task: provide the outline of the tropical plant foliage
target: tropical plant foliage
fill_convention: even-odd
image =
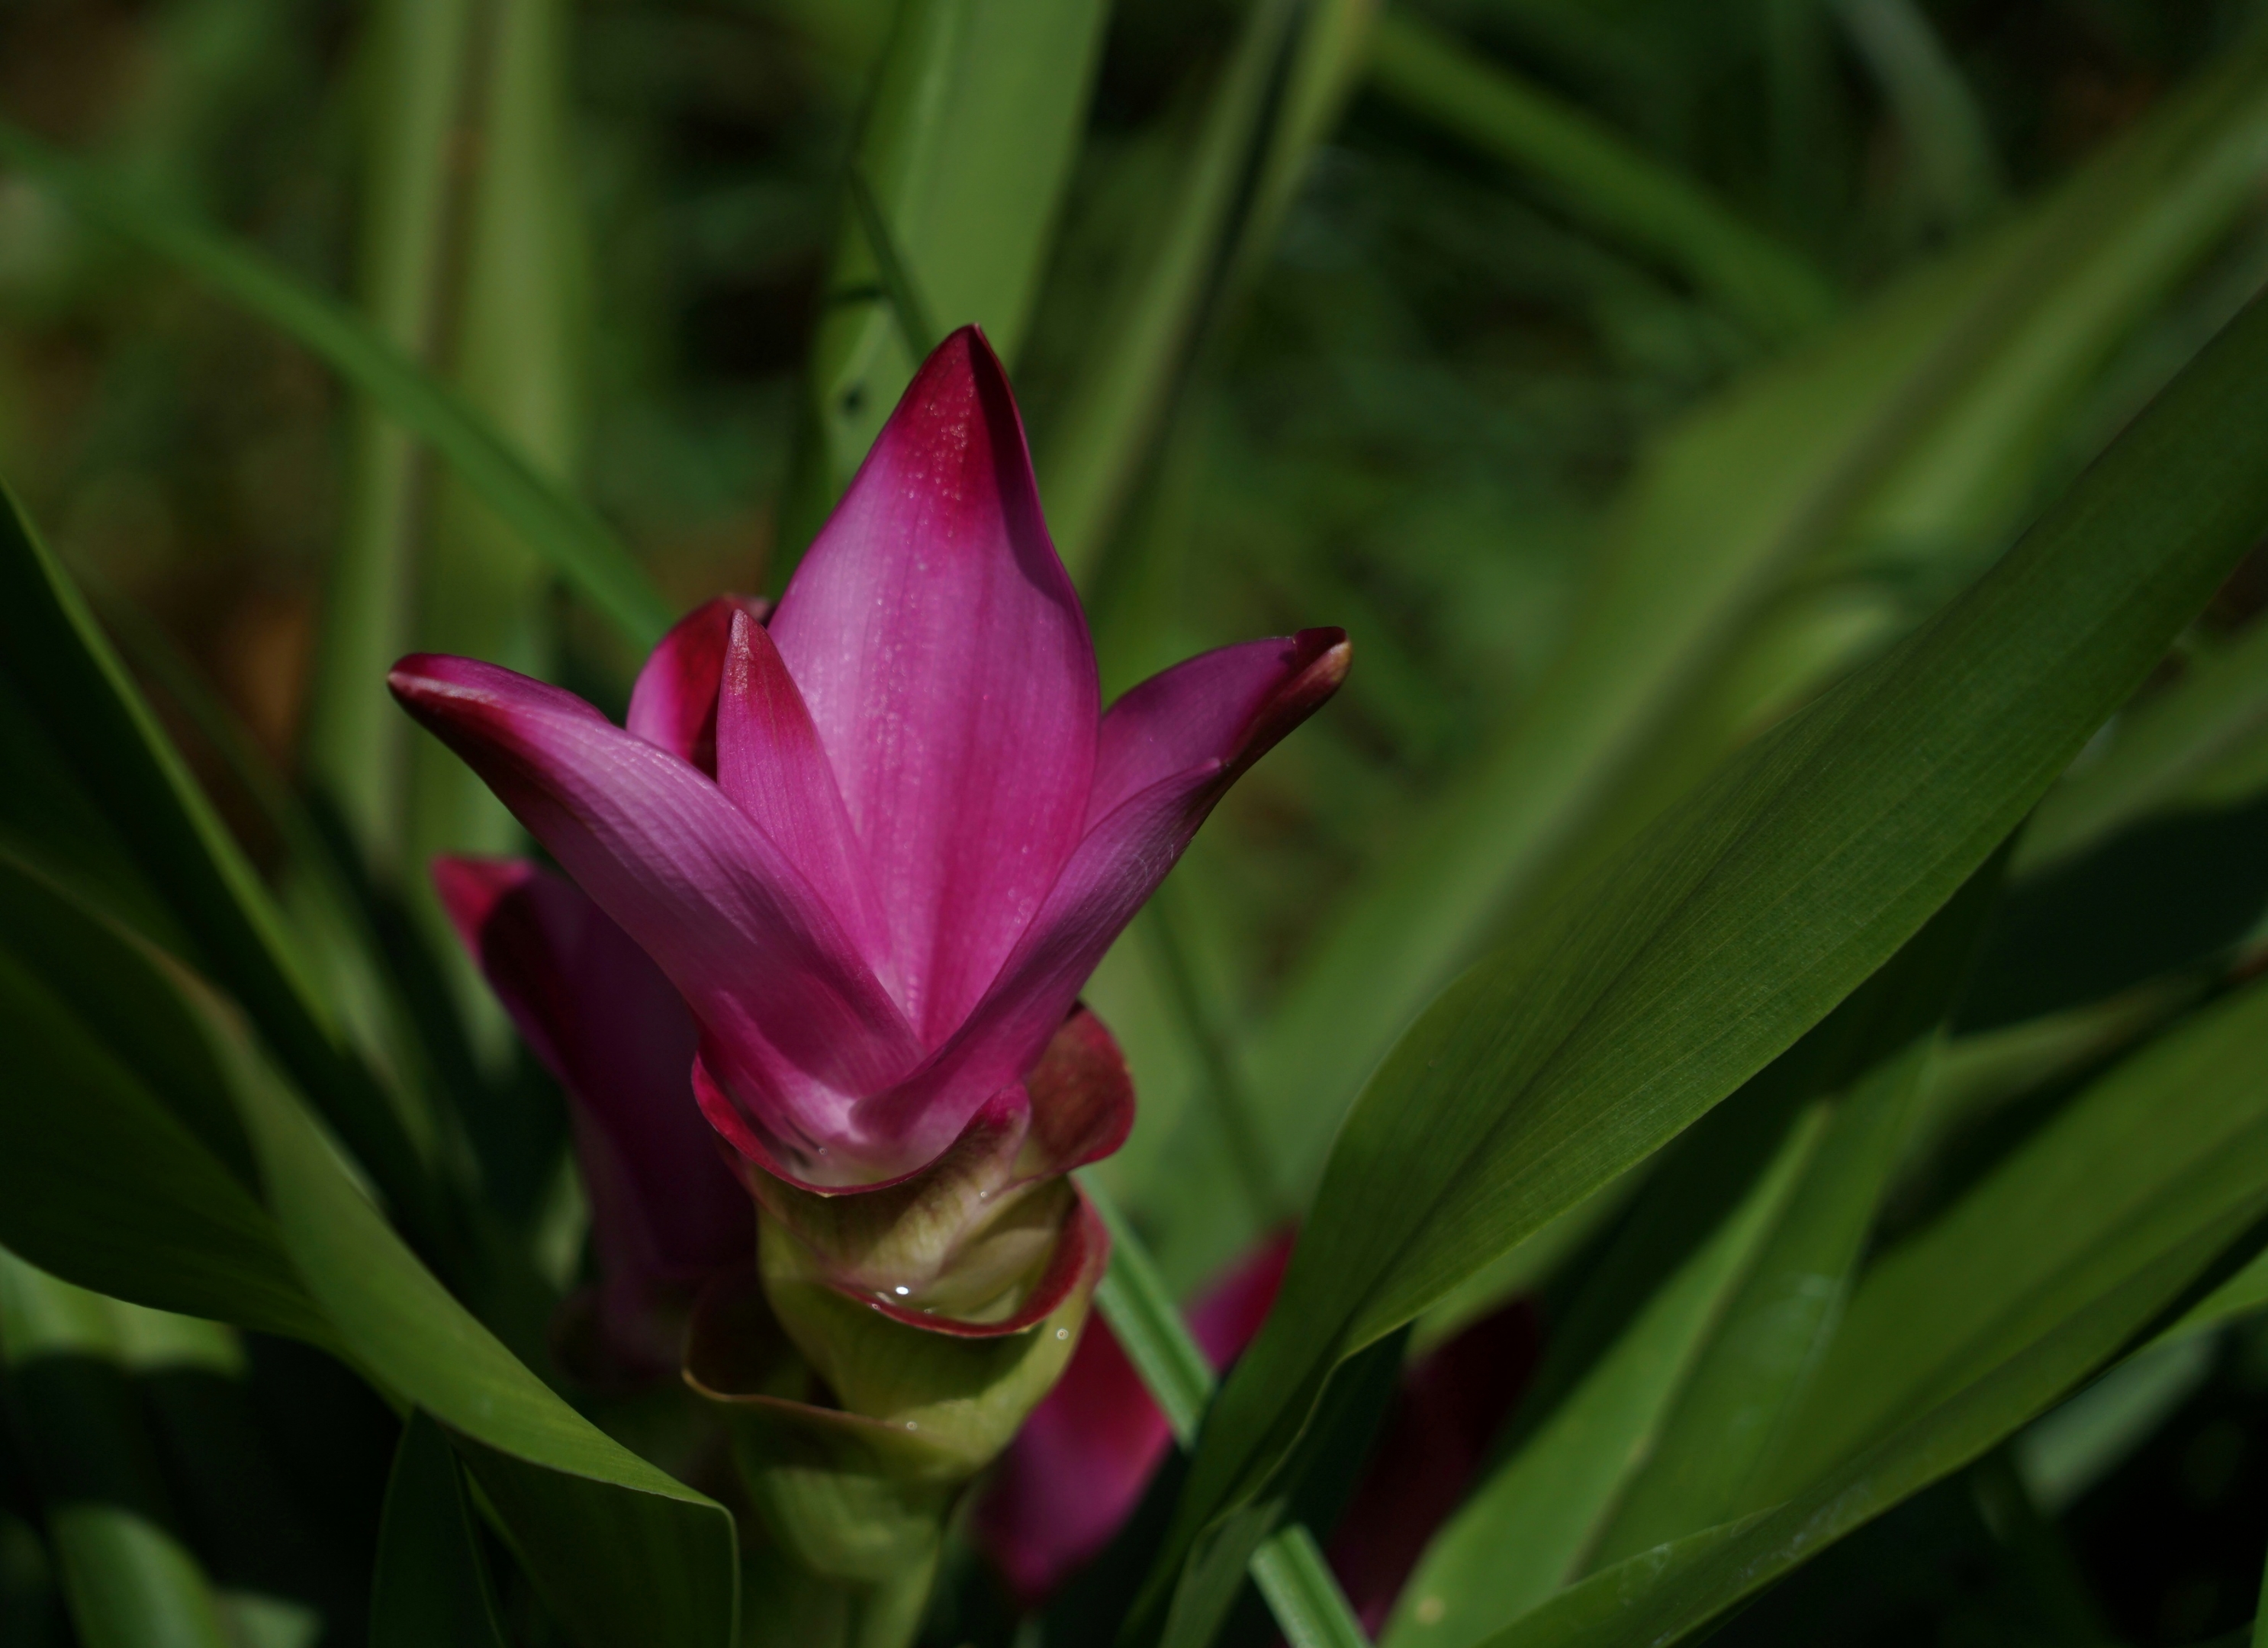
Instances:
[[[1676,1643],[2257,1643],[2268,1498],[2268,11],[2249,0],[1191,0],[1113,7],[1100,0],[153,0],[0,9],[0,1642],[14,1644],[998,1645],[1605,1648]],[[768,1185],[765,1283],[669,1297],[660,1372],[605,1357],[608,1188],[547,1061],[519,1041],[427,872],[437,856],[527,852],[516,819],[386,693],[403,654],[466,654],[561,685],[621,718],[639,664],[683,613],[732,590],[741,657],[924,363],[975,322],[1014,382],[1053,542],[1085,605],[1104,699],[1205,648],[1292,630],[1345,690],[1241,781],[1085,990],[1133,1077],[1132,1135],[1048,1191],[1110,1261],[1035,1327],[1076,1352],[856,1339],[883,1363],[780,1383],[782,1220],[812,1247],[820,1318],[872,1255],[797,1179]],[[950,1469],[856,1409],[855,1381],[935,1379],[990,1428]]]

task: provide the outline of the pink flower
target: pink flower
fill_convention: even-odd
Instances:
[[[597,1339],[578,1359],[585,1373],[610,1381],[659,1377],[677,1371],[679,1322],[702,1285],[721,1269],[749,1262],[755,1245],[755,1211],[691,1099],[685,1076],[699,1035],[690,1012],[664,975],[614,922],[571,885],[524,860],[441,857],[432,867],[438,892],[460,936],[527,1043],[568,1092],[577,1154],[590,1203],[598,1285],[580,1305]]]
[[[591,899],[659,966],[698,1026],[693,1084],[710,1121],[747,1159],[789,1183],[838,1191],[902,1181],[939,1158],[982,1111],[997,1125],[1069,1014],[1084,980],[1235,777],[1335,691],[1348,666],[1344,634],[1318,629],[1211,651],[1150,679],[1101,713],[1094,653],[1078,600],[1044,528],[1020,420],[1003,372],[978,331],[964,327],[925,362],[769,622],[729,600],[699,608],[666,636],[638,679],[624,728],[571,694],[488,664],[426,654],[402,659],[390,682],[407,709],[472,764]]]

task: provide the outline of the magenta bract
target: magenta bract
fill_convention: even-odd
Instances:
[[[588,1300],[603,1367],[584,1371],[619,1379],[659,1377],[678,1368],[678,1322],[702,1285],[720,1269],[747,1262],[755,1243],[755,1212],[689,1096],[686,1077],[699,1031],[679,994],[642,949],[575,887],[524,860],[441,857],[432,867],[436,888],[454,925],[526,1042],[569,1093],[576,1151],[589,1202],[599,1284]]]
[[[1094,654],[1077,598],[1044,529],[1020,420],[1000,365],[973,327],[952,335],[924,364],[766,625],[743,605],[712,602],[679,624],[645,666],[624,729],[571,694],[484,663],[424,654],[404,658],[390,679],[404,706],[471,763],[588,895],[657,961],[693,1011],[708,1117],[748,1159],[788,1181],[827,1190],[902,1180],[937,1159],[989,1102],[1019,1086],[1064,1020],[1086,978],[1235,776],[1336,689],[1348,664],[1344,634],[1319,629],[1211,651],[1151,679],[1101,714]]]

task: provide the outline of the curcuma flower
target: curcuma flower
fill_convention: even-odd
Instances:
[[[1020,422],[1001,366],[972,327],[951,335],[926,361],[773,612],[729,597],[696,609],[665,637],[637,680],[624,727],[565,691],[469,658],[412,655],[390,677],[399,701],[477,770],[605,917],[666,977],[690,1017],[684,1096],[728,1144],[761,1212],[763,1287],[798,1343],[847,1412],[877,1413],[899,1400],[896,1363],[848,1345],[845,1304],[924,1331],[984,1339],[1054,1323],[1043,1336],[1067,1342],[1107,1243],[1064,1173],[1116,1147],[1131,1120],[1132,1088],[1109,1033],[1076,1002],[1088,975],[1238,775],[1336,690],[1349,662],[1344,633],[1325,629],[1209,651],[1141,683],[1102,711],[1094,651],[1077,597],[1045,530]],[[569,1056],[552,1063],[577,1087]]]
[[[904,1178],[938,1158],[986,1104],[1022,1080],[1064,1020],[1086,976],[1236,776],[1336,689],[1348,663],[1344,633],[1325,629],[1214,651],[1152,677],[1100,714],[1094,656],[1078,600],[1043,527],[1020,423],[998,361],[973,327],[954,334],[928,360],[765,627],[743,604],[715,601],[680,622],[640,673],[624,729],[571,694],[487,663],[428,654],[403,659],[390,683],[405,707],[472,764],[589,895],[663,967],[699,1020],[702,1097],[711,1120],[753,1162],[813,1188],[849,1188]]]

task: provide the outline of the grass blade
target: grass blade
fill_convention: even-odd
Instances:
[[[1251,1560],[1251,1574],[1292,1648],[1368,1648],[1369,1641],[1353,1615],[1314,1537],[1304,1526],[1295,1526],[1266,1540]]]
[[[329,797],[366,852],[381,864],[393,860],[409,726],[383,688],[385,672],[413,645],[415,444],[374,399],[363,395],[351,414],[340,529],[327,578],[320,643],[314,652],[304,747],[310,776]],[[471,42],[472,8],[467,0],[381,0],[369,8],[361,70],[389,95],[366,98],[361,114],[365,143],[360,239],[360,301],[372,328],[413,360],[430,361],[437,338],[440,272],[450,217],[453,144]]]
[[[284,331],[432,446],[482,498],[554,564],[567,581],[641,651],[657,641],[674,614],[621,542],[589,508],[549,481],[486,419],[423,371],[350,308],[260,255],[162,203],[145,199],[17,128],[0,122],[0,152],[33,182],[87,219],[173,263],[205,286]]]
[[[880,67],[846,183],[844,211],[808,372],[807,421],[781,545],[799,555],[864,456],[929,346],[943,333],[975,321],[1012,366],[1035,302],[1059,208],[1082,138],[1108,8],[1107,0],[911,0],[902,8]],[[777,585],[792,568],[786,558],[770,570]]]
[[[492,1590],[456,1459],[443,1431],[428,1415],[416,1409],[404,1425],[390,1474],[382,1510],[372,1596],[371,1648],[505,1648],[505,1639],[497,1620]]]
[[[475,103],[478,166],[465,188],[462,264],[450,320],[457,340],[450,366],[463,399],[566,497],[564,480],[579,464],[585,424],[582,385],[590,327],[586,256],[570,99],[569,9],[559,0],[504,0],[491,7]],[[439,474],[416,572],[416,645],[422,650],[478,658],[543,679],[555,673],[548,561],[465,474]],[[442,852],[504,855],[525,849],[526,833],[477,776],[437,739],[417,735],[408,744],[399,861],[380,868],[395,878],[492,1070],[505,1063],[512,1038],[504,1017],[441,908],[426,868]]]
[[[1558,203],[1591,226],[1664,261],[1763,336],[1786,339],[1818,327],[1838,306],[1834,287],[1804,256],[1742,221],[1703,188],[1656,160],[1580,109],[1475,54],[1413,12],[1395,8],[1376,19],[1370,63],[1370,85],[1410,112],[1446,128],[1476,147],[1541,180]]]
[[[1295,0],[1255,0],[1233,51],[1211,93],[1162,222],[1146,225],[1134,241],[1138,250],[1096,332],[1097,349],[1081,366],[1077,393],[1037,452],[1041,487],[1055,544],[1075,578],[1090,583],[1121,512],[1126,506],[1182,374],[1230,248],[1233,216],[1264,143],[1270,89],[1293,44],[1300,10]]]

